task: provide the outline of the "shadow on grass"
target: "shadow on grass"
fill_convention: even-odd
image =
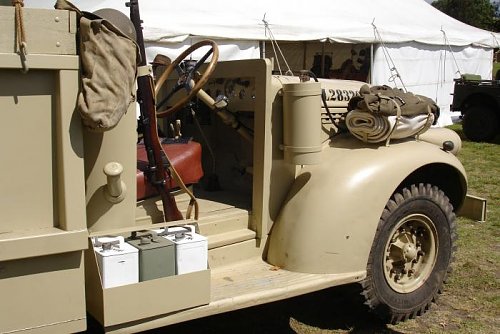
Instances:
[[[363,303],[363,299],[360,295],[360,287],[356,284],[332,288],[286,300],[195,320],[186,323],[178,324],[146,332],[150,333],[164,333],[187,334],[210,333],[227,334],[231,333],[246,334],[262,334],[271,333],[275,334],[294,333],[354,333],[360,334],[365,333],[400,333],[389,328],[373,315],[369,313]]]

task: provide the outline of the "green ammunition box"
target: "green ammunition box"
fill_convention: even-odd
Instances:
[[[169,240],[155,235],[157,234],[148,232],[149,233],[139,234],[134,233],[131,237],[127,239],[127,242],[139,250],[139,282],[175,275],[175,244]]]

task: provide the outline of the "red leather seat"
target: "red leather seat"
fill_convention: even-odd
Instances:
[[[193,141],[188,141],[185,143],[174,143],[162,144],[163,148],[169,159],[183,181],[187,185],[197,183],[203,175],[201,160],[201,145]],[[137,144],[137,200],[141,200],[153,196],[157,195],[156,189],[148,182],[144,173],[148,165],[148,161],[144,144]],[[167,173],[166,177],[168,188],[173,189],[179,186]]]

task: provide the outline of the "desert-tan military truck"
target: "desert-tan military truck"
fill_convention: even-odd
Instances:
[[[449,271],[456,245],[455,213],[462,206],[466,193],[466,172],[456,157],[461,141],[451,130],[433,128],[405,136],[395,136],[395,127],[405,123],[400,113],[382,140],[369,141],[370,133],[354,135],[349,128],[348,101],[362,92],[362,82],[307,78],[308,72],[296,76],[274,75],[272,61],[263,59],[217,62],[217,45],[209,40],[194,45],[176,59],[152,72],[144,57],[137,0],[129,2],[135,37],[132,66],[116,69],[116,53],[103,57],[85,55],[88,50],[100,51],[86,44],[93,33],[105,46],[108,32],[129,45],[128,33],[117,23],[70,9],[43,9],[0,6],[0,130],[1,173],[0,182],[0,333],[50,333],[85,331],[89,317],[95,318],[106,332],[136,332],[283,299],[347,283],[360,282],[369,308],[392,324],[425,313],[440,292]],[[108,74],[132,76],[131,95],[120,99],[105,97],[116,82],[93,82],[94,77],[108,78]],[[92,112],[103,111],[111,103],[115,109],[125,109],[123,115],[94,121]],[[198,47],[208,48],[206,55],[197,61],[183,61]],[[124,80],[120,88],[130,89],[130,82]],[[139,108],[141,135],[137,133]],[[96,64],[104,60],[113,65]]]

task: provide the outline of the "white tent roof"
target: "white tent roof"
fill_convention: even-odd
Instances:
[[[148,38],[155,39],[187,34],[227,38],[261,40],[267,39],[262,20],[264,16],[277,40],[314,40],[329,39],[336,42],[363,43],[376,42],[372,21],[376,25],[385,43],[416,41],[421,43],[442,45],[444,40],[441,29],[445,31],[450,45],[477,45],[494,47],[498,45],[491,33],[465,24],[449,17],[422,0],[316,0],[312,1],[294,0],[282,0],[242,2],[238,1],[213,0],[204,2],[194,1],[183,3],[178,2],[172,3],[163,1],[157,7],[151,8],[148,1],[141,2],[145,18],[151,18],[150,22],[144,20]]]
[[[358,43],[376,43],[373,21],[385,43],[397,43],[413,41],[425,44],[438,45],[446,44],[442,30],[446,33],[449,44],[458,46],[473,45],[488,47],[499,47],[500,35],[472,27],[449,17],[422,0],[316,0],[312,1],[294,0],[255,0],[248,2],[231,0],[189,1],[174,1],[140,0],[139,4],[143,21],[145,40],[150,41],[182,41],[190,35],[224,39],[249,40],[267,40],[263,20],[264,16],[277,40],[329,40],[337,42]],[[91,11],[106,7],[116,8],[128,14],[128,8],[124,6],[125,0],[74,0],[73,3],[83,10]],[[26,5],[33,7],[52,5],[56,0],[25,0]]]

